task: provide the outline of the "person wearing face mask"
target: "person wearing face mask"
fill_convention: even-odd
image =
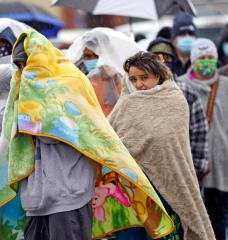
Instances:
[[[175,58],[174,65],[174,70],[178,77],[179,76],[185,74],[190,65],[190,53],[192,46],[193,43],[196,37],[196,27],[194,23],[193,22],[192,16],[187,13],[183,12],[181,12],[175,16],[173,23],[173,27],[171,32],[172,36],[172,42],[175,48],[177,57]]]
[[[174,73],[174,58],[176,57],[175,54],[175,49],[172,43],[167,39],[160,37],[159,37],[152,41],[151,41],[147,49],[149,52],[156,54],[160,57],[162,57],[163,62],[168,66],[172,73]]]
[[[97,64],[99,57],[96,53],[89,48],[85,46],[81,59],[77,62],[75,64],[90,80],[95,92],[99,102],[106,117],[111,112],[118,99],[121,92],[121,81],[122,75],[113,68],[107,65],[97,66]]]
[[[86,75],[88,75],[91,71],[95,70],[97,66],[97,62],[99,57],[96,53],[87,47],[86,46],[83,50],[83,53],[81,59],[80,59],[74,64]]]
[[[112,67],[107,65],[97,66],[98,61],[99,57],[95,52],[88,47],[83,48],[83,53],[81,57],[75,64],[90,80],[93,86],[95,93],[106,117],[112,110],[119,97],[121,90],[121,81],[122,75],[115,71]]]
[[[192,87],[198,94],[203,104],[209,127],[209,161],[211,162],[212,170],[202,181],[202,185],[204,188],[204,192],[205,204],[213,226],[217,240],[222,240],[226,239],[226,217],[228,213],[228,132],[228,110],[227,106],[228,98],[227,91],[228,93],[228,78],[219,74],[217,66],[218,58],[218,53],[215,44],[209,39],[200,38],[196,40],[191,51],[191,61],[192,65],[186,74],[179,79]]]
[[[141,50],[139,46],[135,42],[130,40],[128,37],[121,33],[108,28],[95,28],[87,32],[73,42],[73,43],[66,52],[66,56],[90,79],[99,102],[105,115],[107,117],[115,105],[120,95],[122,87],[122,77],[124,73],[122,69],[122,64],[127,57]]]
[[[153,41],[149,44],[148,51],[159,56],[162,62],[164,62],[171,71],[173,73],[174,79],[182,91],[188,103],[190,112],[189,133],[191,149],[194,166],[199,180],[200,182],[204,176],[210,171],[210,166],[208,160],[208,128],[205,115],[203,110],[203,106],[200,99],[195,91],[183,81],[178,81],[176,75],[174,71],[174,60],[176,56],[175,54],[175,50],[172,44],[169,40],[161,38],[157,38],[157,39]]]

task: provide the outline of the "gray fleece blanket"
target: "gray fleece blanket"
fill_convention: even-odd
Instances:
[[[175,212],[179,215],[184,231],[184,240],[213,240],[215,237],[204,205],[200,195],[198,183],[194,169],[190,148],[189,139],[189,115],[187,103],[182,93],[173,81],[168,80],[161,85],[149,90],[135,91],[130,91],[125,82],[124,86],[123,93],[113,111],[109,117],[110,122],[112,126],[132,155],[145,172],[163,197]]]

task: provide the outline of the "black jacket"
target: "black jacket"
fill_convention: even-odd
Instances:
[[[191,63],[189,59],[184,65],[180,60],[179,60],[177,56],[174,59],[174,71],[177,76],[180,76],[186,73],[188,69],[191,65]]]

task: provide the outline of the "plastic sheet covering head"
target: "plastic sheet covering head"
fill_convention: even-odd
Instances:
[[[75,40],[65,54],[82,72],[88,76],[92,84],[99,102],[106,117],[111,112],[117,101],[120,95],[122,87],[122,78],[124,73],[123,64],[126,59],[141,50],[141,49],[131,38],[120,32],[107,28],[95,28],[87,32]]]
[[[114,68],[118,73],[124,74],[123,65],[124,61],[129,57],[142,50],[131,38],[124,34],[120,32],[107,28],[103,28],[95,28],[85,33],[81,36],[76,39],[65,53],[66,57],[70,59],[74,63],[75,63],[82,59],[84,49],[88,48],[94,52],[98,56],[98,60],[97,65],[98,67],[104,64]]]

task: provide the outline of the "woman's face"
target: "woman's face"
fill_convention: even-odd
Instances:
[[[158,83],[160,79],[160,77],[155,75],[152,73],[148,73],[136,67],[132,66],[131,66],[129,70],[128,76],[129,74],[129,79],[133,85],[137,90],[147,90],[152,88],[159,84]]]

